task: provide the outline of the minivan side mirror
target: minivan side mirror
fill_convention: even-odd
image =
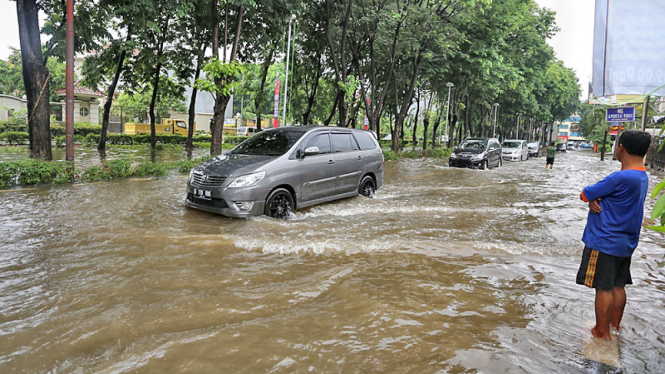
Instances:
[[[319,148],[315,146],[309,146],[311,147],[306,147],[304,151],[304,156],[308,156],[317,155],[319,154]]]

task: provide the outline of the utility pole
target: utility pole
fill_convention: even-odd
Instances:
[[[284,93],[283,116],[283,126],[286,126],[286,118],[287,102],[288,88],[289,66],[290,45],[291,43],[291,26],[292,22],[295,18],[295,15],[292,14],[288,24],[287,52],[286,57],[285,64],[286,70],[285,74]]]
[[[446,116],[445,137],[448,137],[449,116],[451,90],[454,86],[453,82],[449,82],[445,85],[447,86],[449,90],[448,94],[447,107]],[[450,144],[450,139],[448,139],[448,144]]]
[[[519,139],[519,126],[521,113],[518,112],[517,115],[516,132],[516,134],[515,139]]]
[[[66,118],[66,161],[74,161],[74,145],[73,143],[74,131],[74,73],[73,75],[74,65],[74,27],[73,20],[74,0],[67,0],[67,17],[66,40],[66,102],[65,106]]]
[[[494,103],[493,107],[494,107],[495,112],[494,113],[494,119],[493,134],[493,138],[496,138],[496,132],[497,116],[499,105],[500,107],[499,103]]]
[[[648,112],[649,108],[650,100],[650,95],[647,95],[644,102],[642,119],[641,130],[645,131],[647,123]]]

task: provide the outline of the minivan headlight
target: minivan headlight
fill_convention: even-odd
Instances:
[[[457,157],[458,157],[456,153],[452,153],[450,156],[451,159],[457,159]]]
[[[237,177],[229,186],[231,188],[244,187],[248,187],[256,185],[260,181],[265,177],[265,171],[249,174]]]
[[[189,176],[189,181],[191,181],[193,177],[194,173],[194,169],[193,167],[190,171]]]

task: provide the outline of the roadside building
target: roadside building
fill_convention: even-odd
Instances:
[[[93,90],[89,88],[82,86],[80,81],[74,82],[74,122],[87,122],[91,124],[98,125],[99,123],[100,111],[99,109],[100,103],[98,99],[107,96],[102,92]],[[64,119],[65,109],[65,104],[66,88],[56,90],[56,95],[63,98],[63,100],[56,104],[60,104],[61,118]],[[57,110],[54,105],[51,106],[53,111]]]

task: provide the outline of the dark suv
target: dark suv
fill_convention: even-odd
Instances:
[[[368,131],[331,127],[281,127],[260,132],[237,146],[227,154],[218,156],[192,169],[187,185],[186,206],[232,217],[247,217],[265,214],[277,218],[287,218],[292,210],[339,199],[362,195],[370,197],[383,185],[383,154],[373,133]]]
[[[494,138],[467,138],[459,145],[451,155],[449,159],[449,166],[488,169],[492,167],[498,167],[502,165],[501,152],[501,146],[498,140]]]

